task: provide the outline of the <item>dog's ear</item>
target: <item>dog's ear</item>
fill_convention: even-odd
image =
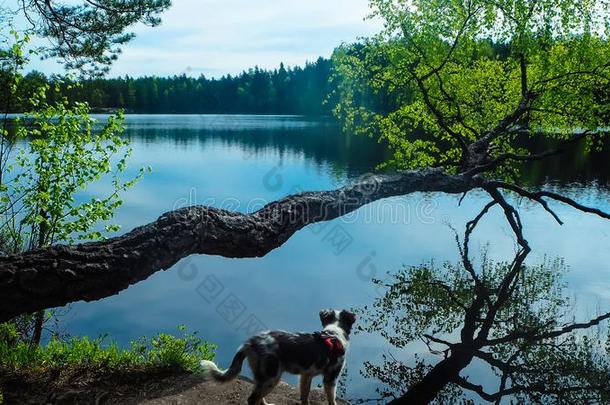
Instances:
[[[320,310],[319,315],[320,319],[323,326],[326,326],[331,323],[335,321],[335,312],[332,310]]]
[[[340,316],[341,320],[350,326],[354,324],[356,320],[356,315],[352,312],[347,310],[343,310],[342,312],[341,310]]]

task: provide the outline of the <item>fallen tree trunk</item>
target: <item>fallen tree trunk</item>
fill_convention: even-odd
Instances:
[[[103,241],[70,246],[58,246],[0,258],[0,321],[6,321],[20,314],[63,305],[80,300],[92,301],[113,295],[161,270],[167,269],[183,258],[193,254],[207,254],[234,258],[261,257],[286,242],[294,233],[308,224],[335,219],[376,200],[418,192],[431,192],[462,193],[477,187],[479,182],[476,178],[447,174],[440,170],[420,170],[391,175],[370,176],[364,180],[334,191],[309,192],[291,196],[269,204],[255,213],[244,214],[202,206],[195,206],[166,213],[153,223],[137,228],[122,236]]]

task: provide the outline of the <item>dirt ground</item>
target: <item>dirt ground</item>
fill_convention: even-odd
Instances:
[[[221,385],[212,383],[206,383],[199,381],[191,380],[192,386],[179,393],[166,393],[158,398],[145,400],[135,403],[150,405],[199,404],[245,404],[251,389],[251,383],[243,379],[239,379],[225,385]],[[298,389],[282,381],[276,388],[271,395],[266,398],[267,402],[277,405],[300,405],[299,394]],[[310,402],[311,405],[323,405],[327,404],[325,395],[322,390],[316,389],[311,391]],[[341,405],[348,403],[340,401]]]
[[[81,383],[72,383],[67,386],[50,388],[55,384],[41,384],[39,380],[36,384],[4,384],[5,404],[41,404],[66,405],[70,404],[97,405],[131,404],[154,405],[186,405],[245,404],[251,389],[251,383],[243,377],[226,384],[220,384],[202,381],[201,377],[194,375],[127,376],[121,379],[113,379],[109,381],[93,381],[83,378]],[[300,405],[298,389],[282,381],[276,388],[272,394],[266,398],[267,402],[277,405]],[[313,389],[310,398],[310,405],[327,405],[324,393],[318,389]],[[348,402],[338,401],[340,405]]]

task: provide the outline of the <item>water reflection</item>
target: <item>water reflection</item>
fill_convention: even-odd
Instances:
[[[219,146],[226,150],[239,150],[248,159],[264,159],[273,154],[279,156],[281,162],[285,159],[302,159],[313,163],[318,167],[330,165],[339,177],[353,178],[373,169],[379,164],[389,158],[389,152],[385,144],[366,137],[343,135],[337,124],[332,121],[313,120],[303,117],[275,116],[231,116],[215,115],[205,116],[186,116],[128,116],[125,136],[135,142],[147,145],[162,143],[171,143],[174,149],[183,150],[194,148],[205,148],[209,145]]]
[[[319,166],[329,164],[333,166],[338,175],[345,174],[352,178],[372,170],[392,156],[385,142],[366,137],[343,134],[338,124],[332,119],[323,120],[298,116],[217,115],[127,115],[125,137],[141,145],[152,145],[162,143],[172,143],[172,149],[185,150],[195,147],[203,148],[210,144],[218,144],[227,149],[238,148],[249,158],[258,159],[273,153],[283,156],[301,158],[312,161]],[[521,167],[519,180],[522,184],[531,186],[552,185],[569,188],[584,186],[609,189],[610,183],[610,160],[608,156],[609,140],[603,140],[600,145],[591,148],[584,141],[568,147],[560,154],[538,161],[525,164]],[[551,140],[534,138],[519,146],[535,151],[551,150],[558,145]],[[105,114],[92,114],[101,123],[109,117]],[[15,130],[9,127],[11,133]]]
[[[566,187],[590,186],[594,188],[602,187],[608,189],[610,182],[610,160],[607,153],[610,149],[610,142],[606,141],[602,145],[601,149],[587,147],[584,141],[565,149],[563,153],[535,162],[530,163],[524,166],[521,172],[521,181],[523,185],[536,186],[546,184],[551,184]],[[548,142],[537,141],[534,139],[527,148],[535,151],[551,150],[558,146]]]
[[[400,398],[389,403],[426,403],[431,400],[438,404],[461,403],[468,401],[498,403],[509,400],[518,403],[608,403],[610,399],[610,359],[606,351],[609,342],[606,328],[597,328],[598,324],[610,317],[607,313],[575,323],[574,300],[568,294],[562,277],[566,270],[563,260],[548,260],[538,265],[529,265],[519,269],[513,281],[507,282],[514,270],[514,262],[492,262],[483,253],[475,276],[469,272],[464,262],[438,264],[431,262],[418,266],[405,267],[384,280],[375,282],[384,290],[383,295],[362,311],[364,332],[380,332],[388,344],[398,350],[382,356],[381,362],[366,361],[363,372],[366,376],[381,382],[378,401]],[[399,354],[413,349],[418,355],[403,357]]]

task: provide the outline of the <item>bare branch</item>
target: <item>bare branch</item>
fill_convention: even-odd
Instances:
[[[424,334],[423,336],[427,339],[435,343],[447,346],[449,348],[454,346],[454,344],[450,342],[444,340],[428,334]]]
[[[557,330],[541,333],[539,331],[550,325],[548,324],[541,325],[528,331],[516,331],[500,338],[490,339],[485,343],[490,346],[512,342],[518,340],[522,340],[532,342],[556,338],[574,331],[587,329],[591,327],[599,325],[603,321],[610,319],[610,313],[606,313],[588,322],[571,324],[563,327]]]
[[[492,394],[486,392],[482,386],[474,384],[459,375],[453,382],[461,387],[474,392],[486,401],[493,402],[506,396],[524,393],[535,393],[551,395],[558,395],[591,390],[602,390],[607,392],[610,391],[610,387],[608,384],[604,385],[571,386],[559,388],[549,387],[544,384],[533,384],[529,386],[515,385]]]
[[[483,399],[489,402],[492,402],[496,400],[498,394],[490,394],[484,390],[483,386],[472,383],[465,378],[458,375],[453,381],[456,384],[465,389],[473,392],[480,396]]]
[[[491,187],[504,189],[512,191],[528,199],[539,202],[546,210],[550,212],[559,223],[562,223],[557,217],[555,213],[550,210],[547,203],[542,199],[545,197],[564,203],[582,212],[594,214],[605,219],[610,219],[610,214],[607,213],[599,209],[585,206],[571,199],[560,194],[548,191],[543,191],[531,192],[523,188],[513,184],[500,181],[490,181],[485,184]]]
[[[528,243],[523,234],[523,229],[519,215],[515,208],[508,203],[494,185],[494,182],[487,182],[483,187],[502,208],[503,209],[507,220],[517,239],[518,244],[525,250],[529,252],[530,248]]]
[[[464,267],[474,281],[477,293],[481,295],[490,306],[491,304],[489,290],[481,281],[476,272],[469,257],[469,250],[470,236],[482,218],[488,213],[491,208],[498,203],[494,200],[487,204],[475,218],[467,223],[464,239],[463,246],[460,251]]]

